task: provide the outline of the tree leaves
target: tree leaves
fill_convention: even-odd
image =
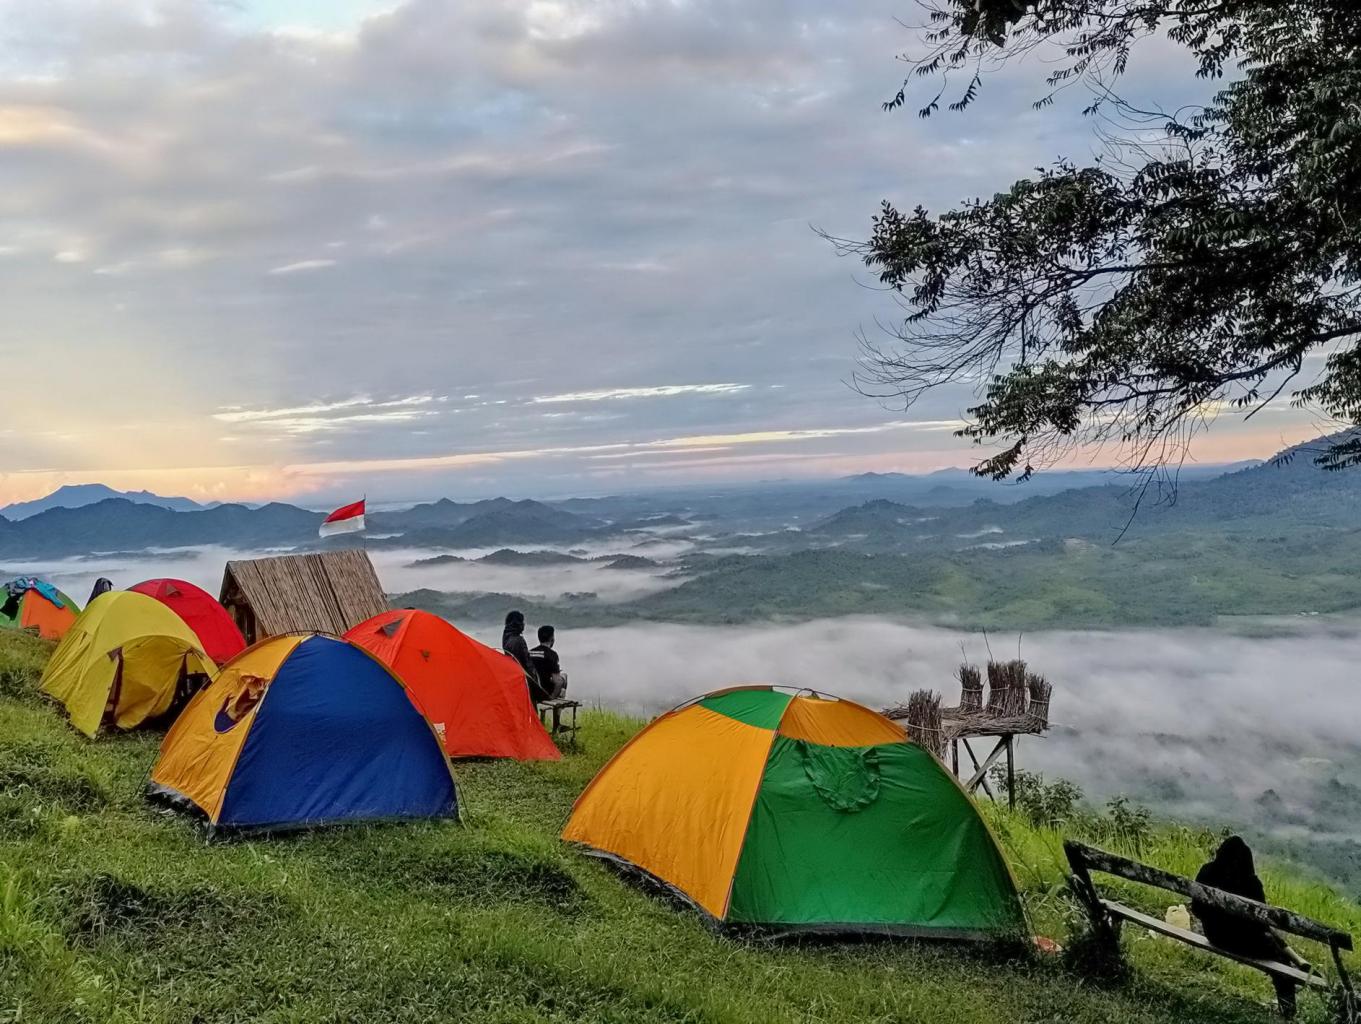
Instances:
[[[1224,407],[1255,408],[1281,394],[1314,356],[1321,368],[1317,378],[1291,395],[1351,423],[1361,416],[1361,101],[1361,21],[1349,0],[1146,0],[948,0],[935,9],[930,51],[915,71],[936,74],[972,61],[972,77],[947,105],[961,112],[978,98],[985,68],[1045,45],[1059,48],[1065,62],[1046,79],[1051,88],[1102,77],[1098,100],[1143,115],[1108,89],[1142,41],[1159,32],[1192,52],[1201,78],[1237,73],[1206,109],[1185,117],[1157,115],[1159,131],[1116,140],[1119,160],[1086,168],[1061,161],[993,196],[935,215],[882,205],[866,243],[840,242],[902,297],[906,310],[887,347],[866,342],[861,390],[909,403],[942,383],[971,381],[980,394],[964,436],[1005,447],[975,467],[980,474],[1005,477],[1083,442],[1114,440],[1139,467],[1174,458],[1185,437]],[[1360,446],[1322,462],[1339,465],[1361,463]],[[937,114],[948,80],[920,113]],[[906,86],[887,107],[906,103]]]

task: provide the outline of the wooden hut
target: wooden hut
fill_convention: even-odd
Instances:
[[[374,568],[365,550],[346,549],[323,552],[231,561],[226,564],[220,599],[249,644],[277,634],[299,631],[319,631],[339,635],[361,622],[390,608]]]

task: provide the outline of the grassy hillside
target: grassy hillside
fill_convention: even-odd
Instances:
[[[550,765],[472,764],[460,768],[468,821],[335,829],[286,838],[208,845],[186,820],[151,809],[140,795],[159,739],[144,733],[85,742],[34,691],[48,646],[13,634],[0,634],[0,1022],[417,1022],[440,1021],[935,1022],[1252,1022],[1269,1020],[1267,983],[1254,973],[1137,935],[1127,942],[1135,973],[1121,985],[1098,985],[1059,959],[1022,958],[965,947],[895,942],[790,946],[738,942],[714,936],[693,916],[652,897],[560,845],[556,837],[576,792],[639,724],[599,711],[586,716],[582,750]],[[1058,834],[1001,813],[993,815],[1039,931],[1064,939],[1074,918],[1062,892]],[[1294,872],[1268,870],[1267,887],[1277,900],[1361,934],[1361,909]],[[1144,857],[1178,871],[1192,870],[1212,837],[1186,829],[1144,837]],[[1318,999],[1305,997],[1303,1020],[1327,1019]],[[1154,910],[1148,894],[1128,893]]]

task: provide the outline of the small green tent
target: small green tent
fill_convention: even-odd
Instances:
[[[654,720],[605,766],[579,798],[562,836],[594,854],[631,866],[662,882],[720,924],[780,930],[892,934],[947,938],[998,938],[1021,935],[1026,924],[1013,879],[1000,851],[970,798],[933,755],[909,741],[901,727],[866,707],[804,691],[796,694],[769,687],[744,687],[711,694]]]

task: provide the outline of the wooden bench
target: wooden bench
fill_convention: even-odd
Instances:
[[[1340,1024],[1361,1023],[1361,1008],[1340,955],[1342,950],[1353,950],[1352,936],[1288,910],[1255,901],[1068,839],[1063,846],[1072,871],[1069,886],[1090,915],[1095,936],[1113,946],[1118,946],[1121,922],[1127,921],[1190,946],[1246,965],[1275,978],[1284,978],[1311,989],[1336,990]],[[1100,895],[1089,875],[1093,870],[1173,892],[1253,923],[1319,942],[1329,947],[1338,977],[1335,985],[1299,964],[1252,958],[1217,947],[1199,933],[1181,928]],[[1290,1016],[1294,1008],[1282,1003],[1282,1014]]]
[[[581,702],[565,698],[543,700],[536,704],[541,723],[550,729],[552,735],[566,734],[569,745],[575,748],[577,741],[577,709],[581,707]],[[566,710],[571,710],[570,722],[564,722],[561,717]],[[551,729],[547,723],[550,711],[552,716]]]

